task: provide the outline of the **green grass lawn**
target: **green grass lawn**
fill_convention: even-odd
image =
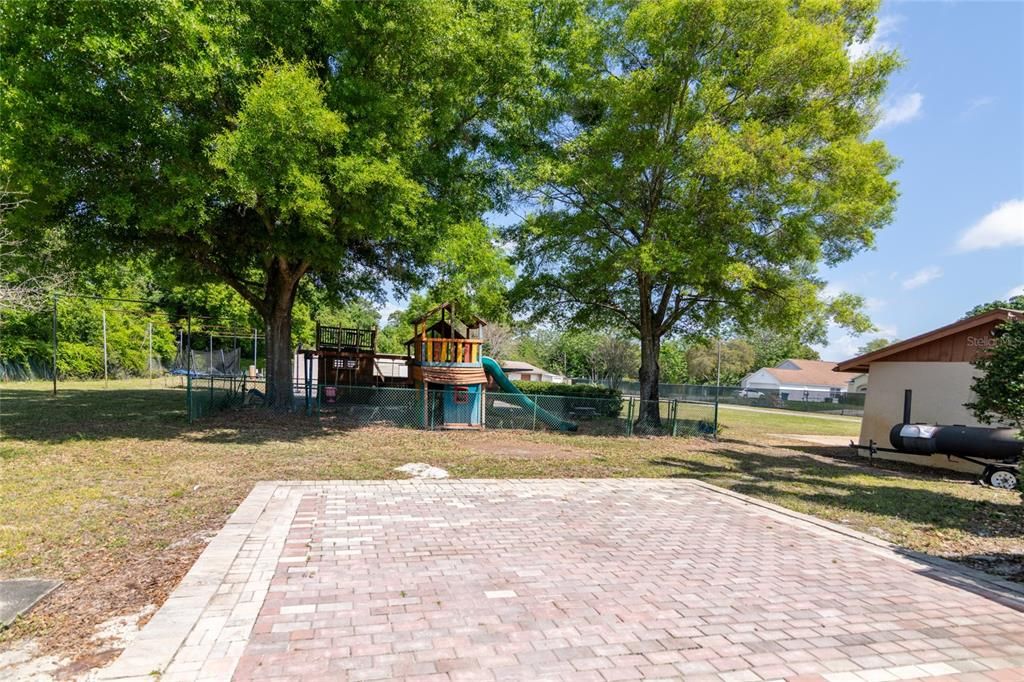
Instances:
[[[349,428],[332,420],[251,410],[220,413],[189,426],[184,419],[184,390],[139,382],[64,385],[55,399],[44,385],[0,385],[0,577],[35,575],[65,579],[69,585],[0,637],[2,641],[35,634],[68,653],[89,652],[88,636],[97,622],[162,601],[204,547],[203,538],[217,531],[256,481],[272,479],[343,479],[402,478],[393,468],[415,460],[446,468],[455,477],[693,477],[849,526],[914,549],[958,559],[979,555],[1020,559],[1024,552],[1024,514],[1017,494],[977,486],[953,474],[921,471],[895,464],[873,469],[826,457],[829,449],[783,444],[768,434],[858,435],[858,419],[722,409],[723,441],[717,442],[689,438],[608,436],[519,431],[451,432],[375,427]]]

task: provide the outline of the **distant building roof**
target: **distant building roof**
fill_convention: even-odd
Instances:
[[[834,371],[838,363],[827,361],[796,359],[786,359],[777,367],[763,369],[776,378],[780,383],[801,385],[814,385],[843,387],[859,373],[855,372],[840,372]],[[795,365],[798,369],[782,368],[787,365]]]
[[[557,374],[523,361],[502,361],[500,364],[501,369],[506,372],[517,372],[540,373],[554,376],[558,376]]]
[[[884,361],[929,361],[968,362],[973,360],[982,347],[972,334],[987,334],[999,324],[1011,319],[1024,317],[1024,312],[1003,308],[997,308],[972,317],[963,319],[931,331],[842,362],[837,364],[837,372],[868,372],[871,362]]]

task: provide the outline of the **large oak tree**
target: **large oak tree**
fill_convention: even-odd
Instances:
[[[881,142],[868,139],[888,76],[899,64],[895,53],[875,52],[854,60],[850,47],[870,37],[877,3],[873,0],[760,0],[627,0],[592,3],[566,30],[567,43],[549,69],[548,122],[539,130],[519,177],[537,209],[513,230],[520,246],[522,274],[518,292],[537,315],[568,318],[577,324],[620,326],[633,330],[641,342],[641,399],[658,399],[659,347],[666,336],[707,333],[717,328],[816,329],[820,337],[828,317],[864,326],[849,296],[826,299],[815,273],[820,263],[833,264],[872,244],[874,232],[890,220],[897,191],[889,176],[896,165]],[[640,418],[658,421],[657,403],[650,403]]]
[[[462,255],[477,272],[489,272],[490,234],[478,217],[493,206],[494,167],[488,160],[530,89],[532,8],[520,0],[384,2],[185,2],[79,2],[38,0],[4,4],[0,10],[0,82],[4,124],[0,130],[0,171],[32,200],[11,216],[11,226],[29,237],[42,226],[60,225],[68,245],[84,263],[134,252],[154,253],[171,263],[183,281],[219,280],[236,289],[259,313],[266,324],[270,402],[290,404],[291,310],[304,277],[334,292],[379,294],[386,284],[422,285],[434,270],[460,272]]]

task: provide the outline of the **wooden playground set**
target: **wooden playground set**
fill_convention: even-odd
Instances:
[[[376,329],[358,329],[316,325],[316,348],[303,351],[307,376],[313,376],[320,391],[321,403],[330,406],[340,400],[343,391],[349,387],[406,388],[422,392],[423,424],[434,423],[445,429],[482,429],[486,423],[488,385],[522,408],[530,410],[559,430],[576,430],[576,426],[540,409],[510,381],[495,361],[483,355],[485,321],[475,316],[459,317],[452,301],[437,306],[414,321],[414,334],[405,344],[405,355],[378,353]]]

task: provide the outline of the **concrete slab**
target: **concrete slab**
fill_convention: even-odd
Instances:
[[[1019,587],[943,562],[902,553],[876,539],[694,480],[585,480],[289,482],[259,484],[150,623],[101,679],[143,679],[158,673],[163,682],[206,680],[480,679],[559,680],[663,679],[864,681],[900,679],[1024,679],[1024,595]]]
[[[0,581],[0,629],[7,627],[19,616],[26,612],[48,594],[61,585],[61,581],[34,579],[13,579]]]

